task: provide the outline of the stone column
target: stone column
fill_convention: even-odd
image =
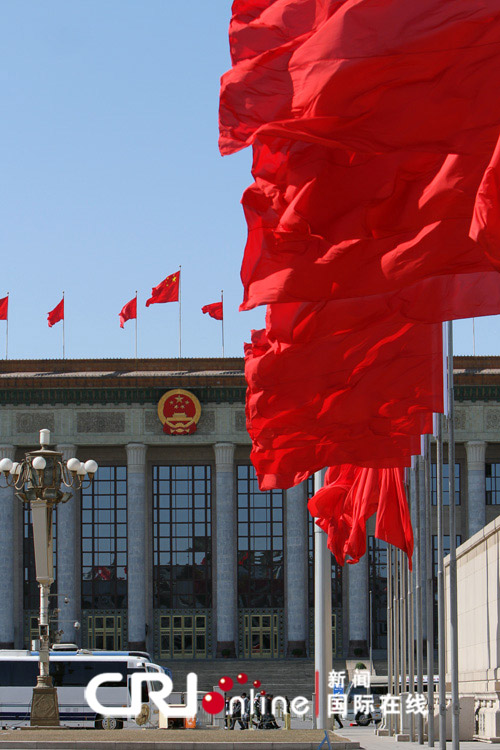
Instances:
[[[368,634],[369,630],[368,615],[368,549],[358,563],[348,566],[348,586],[349,630],[349,639],[348,656],[353,657],[362,656],[366,657],[368,654]]]
[[[15,491],[13,487],[1,488],[0,489],[0,601],[0,649],[14,648],[15,628],[14,603],[14,523],[15,503],[19,502],[15,497]],[[15,456],[15,448],[11,445],[0,445],[0,458],[8,458],[13,461]]]
[[[74,627],[74,623],[81,620],[81,604],[78,594],[79,589],[77,576],[81,570],[80,559],[78,559],[78,553],[80,541],[77,537],[77,530],[81,525],[77,521],[78,504],[76,493],[73,489],[73,496],[65,503],[57,504],[57,525],[56,529],[57,539],[57,606],[60,611],[58,622],[58,629],[63,630],[61,641],[67,643],[78,643],[79,635]],[[62,461],[64,465],[68,460],[76,455],[76,449],[74,445],[65,444],[57,446],[56,450],[62,453]]]
[[[216,577],[214,581],[215,588],[217,613],[216,618],[216,655],[221,656],[223,651],[228,651],[231,657],[236,656],[237,629],[237,546],[236,523],[236,505],[234,471],[234,445],[230,443],[216,443],[214,447],[216,466],[216,537],[215,541]]]
[[[146,558],[146,476],[145,472],[147,447],[143,444],[131,443],[126,446],[127,458],[127,584],[128,596],[128,649],[133,650],[145,650],[146,628],[146,575],[147,571]]]
[[[306,487],[303,483],[286,491],[286,555],[285,559],[287,616],[287,654],[291,655],[294,650],[299,650],[306,656],[306,647],[308,620],[308,538],[306,496]]]
[[[485,475],[485,463],[486,443],[483,441],[471,441],[466,442],[468,485],[468,536],[470,537],[485,526],[486,520],[486,512],[485,508],[486,500]]]

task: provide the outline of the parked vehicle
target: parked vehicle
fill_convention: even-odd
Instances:
[[[148,683],[143,685],[141,715],[135,719],[121,719],[97,715],[85,702],[84,691],[90,680],[97,675],[106,672],[121,672],[123,681],[98,688],[103,705],[124,706],[130,704],[130,676],[135,672],[163,673],[163,668],[150,662],[145,656],[135,656],[128,652],[96,652],[88,651],[66,652],[58,650],[51,652],[49,668],[57,691],[61,723],[69,726],[92,727],[99,729],[115,729],[147,723],[157,727],[159,719],[157,707],[150,701]],[[38,653],[18,650],[0,650],[0,721],[2,725],[16,723],[21,724],[29,721],[33,687],[35,686],[39,669]]]

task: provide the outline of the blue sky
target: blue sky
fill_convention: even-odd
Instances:
[[[201,306],[218,300],[224,288],[226,356],[240,356],[250,329],[263,326],[264,310],[238,313],[243,290],[238,274],[247,233],[239,197],[251,180],[249,150],[221,159],[217,146],[217,113],[220,75],[230,66],[227,36],[230,0],[193,0],[189,3],[166,0],[5,0],[0,5],[0,168],[0,244],[3,262],[0,277],[0,298],[10,291],[9,358],[61,357],[61,323],[49,330],[45,316],[66,293],[66,357],[126,357],[134,355],[134,323],[119,329],[118,314],[124,304],[139,291],[139,357],[175,357],[178,353],[178,304],[144,306],[152,287],[182,264],[182,356],[221,356],[221,324],[201,314]],[[499,318],[476,320],[476,354],[498,354]],[[455,352],[472,355],[472,324],[467,320],[455,324]],[[5,323],[0,322],[0,357],[4,351]]]

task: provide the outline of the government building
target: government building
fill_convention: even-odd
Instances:
[[[307,497],[312,494],[312,479],[288,491],[259,492],[249,457],[250,442],[245,425],[245,386],[242,358],[218,359],[70,360],[4,360],[0,365],[0,456],[21,461],[26,450],[37,449],[39,429],[49,428],[52,444],[65,458],[95,459],[100,466],[94,479],[53,512],[55,581],[50,592],[53,638],[95,649],[147,649],[157,662],[222,657],[245,659],[282,659],[313,656],[313,523],[307,512]],[[456,494],[458,543],[463,542],[497,516],[500,508],[500,357],[456,357],[455,362]],[[367,656],[370,644],[376,658],[384,658],[386,650],[386,545],[373,537],[373,518],[367,531],[367,553],[359,564],[342,568],[332,560],[332,641],[334,658]],[[0,490],[0,648],[26,648],[38,634],[39,593],[36,581],[30,511],[8,486]],[[431,511],[435,543],[435,505]]]

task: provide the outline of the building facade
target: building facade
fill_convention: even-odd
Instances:
[[[312,492],[312,479],[288,491],[259,492],[249,457],[251,444],[245,426],[243,361],[236,359],[4,361],[0,365],[0,455],[20,461],[25,451],[37,447],[38,431],[46,427],[63,458],[95,459],[100,467],[92,483],[54,511],[56,581],[52,588],[53,627],[63,640],[92,648],[147,648],[158,661],[221,656],[273,659],[313,654],[313,525],[305,503]],[[456,421],[457,533],[461,542],[498,515],[500,504],[500,358],[456,358]],[[368,525],[367,554],[357,565],[340,568],[332,558],[332,633],[334,658],[365,655],[370,639],[375,655],[383,656],[386,648],[386,545],[373,537],[374,523]],[[8,487],[0,490],[0,647],[26,647],[37,633],[38,590],[35,578],[30,512]],[[194,394],[201,408],[195,432],[186,404],[168,420],[158,407],[167,392]],[[184,421],[189,430],[171,430]]]

